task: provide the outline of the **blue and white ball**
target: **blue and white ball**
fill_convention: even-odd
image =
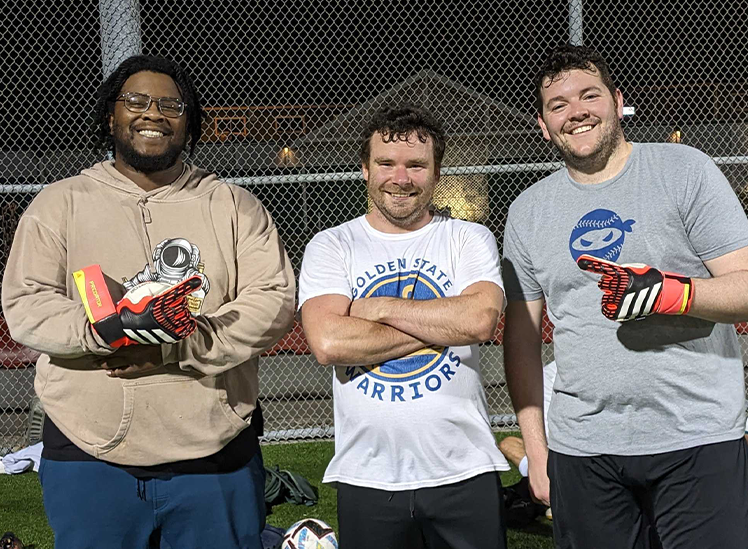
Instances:
[[[296,523],[289,528],[284,536],[281,549],[338,549],[338,543],[333,529],[327,524],[319,519],[307,518]]]

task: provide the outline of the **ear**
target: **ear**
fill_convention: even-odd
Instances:
[[[537,120],[543,134],[543,136],[546,141],[550,141],[550,135],[548,131],[547,127],[542,117],[542,114],[539,112],[537,115]]]
[[[616,107],[617,113],[619,120],[623,120],[623,110],[624,102],[622,94],[620,90],[616,88],[616,92],[614,98],[616,102]]]
[[[369,171],[368,166],[366,163],[362,163],[362,171],[365,182],[369,183],[368,182],[369,176]]]
[[[108,117],[108,121],[110,132],[111,134],[113,131],[114,116],[113,113],[110,113]]]

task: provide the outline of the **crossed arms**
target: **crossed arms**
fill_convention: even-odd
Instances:
[[[233,299],[222,304],[215,311],[197,317],[198,330],[190,337],[173,344],[145,346],[113,352],[91,327],[80,299],[73,294],[69,255],[74,249],[81,257],[84,244],[67,242],[62,234],[44,221],[49,208],[57,206],[44,191],[19,223],[5,272],[2,296],[3,310],[14,340],[56,358],[77,358],[93,355],[106,358],[106,367],[125,370],[130,365],[143,365],[139,370],[152,370],[164,364],[178,364],[181,369],[198,371],[206,375],[214,375],[243,363],[271,346],[286,333],[292,321],[295,286],[293,271],[271,218],[260,202],[246,191],[238,191],[233,201],[237,208],[236,251],[236,277]]]
[[[346,366],[376,364],[403,356],[430,346],[459,346],[485,342],[493,337],[503,306],[503,292],[495,283],[483,281],[470,285],[458,296],[427,300],[417,300],[387,297],[364,298],[352,301],[345,295],[329,294],[311,298],[304,303],[301,310],[302,324],[311,349],[320,364]]]

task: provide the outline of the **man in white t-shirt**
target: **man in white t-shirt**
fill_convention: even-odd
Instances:
[[[366,127],[361,150],[362,169],[372,207],[371,213],[317,234],[307,247],[301,269],[299,302],[303,325],[311,349],[321,364],[334,366],[335,453],[323,481],[337,484],[341,548],[505,549],[506,543],[499,472],[509,469],[492,436],[480,371],[478,344],[492,338],[503,309],[503,286],[495,237],[486,227],[435,214],[430,206],[445,148],[443,127],[426,109],[407,105],[377,111]]]

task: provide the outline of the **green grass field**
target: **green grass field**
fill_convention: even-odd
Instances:
[[[320,483],[326,466],[333,454],[333,442],[325,441],[263,446],[263,455],[267,466],[278,465],[283,469],[289,469],[304,476],[319,489],[319,503],[315,506],[309,507],[286,504],[275,506],[268,522],[273,525],[284,528],[305,517],[319,518],[337,529],[335,490]],[[25,473],[20,475],[0,475],[0,532],[13,531],[27,545],[34,544],[35,549],[54,549],[53,535],[47,524],[42,502],[41,489],[37,474]],[[539,519],[535,524],[524,530],[508,530],[509,547],[515,549],[549,549],[553,548],[551,524],[544,519]],[[518,481],[519,474],[514,470],[501,475],[504,486]],[[499,434],[496,438],[501,438],[507,434]]]

